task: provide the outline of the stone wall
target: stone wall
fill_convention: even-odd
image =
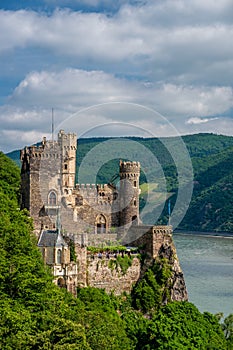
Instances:
[[[88,286],[105,289],[107,293],[113,292],[118,295],[124,292],[130,293],[134,284],[143,277],[145,273],[153,264],[158,259],[166,258],[171,267],[172,275],[168,287],[171,300],[177,301],[188,300],[188,297],[183,274],[178,259],[172,235],[172,230],[171,226],[140,226],[132,229],[134,237],[139,237],[129,245],[140,247],[141,252],[147,254],[142,267],[139,260],[136,256],[132,258],[132,265],[128,267],[127,271],[122,271],[119,263],[112,253],[108,258],[105,253],[100,257],[96,254],[92,255],[87,252],[86,244],[90,246],[100,246],[100,251],[104,244],[117,239],[117,234],[94,235],[86,234],[86,240],[75,235],[74,236],[77,242],[75,246],[78,268],[77,285],[83,287]],[[81,241],[85,243],[84,245]]]
[[[126,272],[124,273],[119,265],[116,268],[116,259],[112,257],[109,259],[104,258],[100,259],[98,256],[93,259],[90,258],[88,261],[88,266],[87,285],[93,287],[100,288],[104,288],[107,293],[113,292],[115,295],[119,295],[124,292],[130,293],[134,284],[138,281],[140,274],[140,260],[136,257],[132,257],[132,265],[128,268]]]

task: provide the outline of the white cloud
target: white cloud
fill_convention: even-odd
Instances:
[[[186,124],[198,124],[207,123],[213,120],[216,120],[220,118],[215,117],[217,118],[206,118],[192,117],[194,118],[189,118],[186,122]]]
[[[69,68],[59,72],[46,72],[46,71],[30,73],[17,87],[9,100],[11,104],[17,105],[30,106],[56,107],[66,110],[73,111],[85,106],[86,107],[97,104],[112,102],[130,102],[144,104],[170,116],[208,116],[219,113],[222,113],[233,107],[233,91],[231,87],[218,87],[214,86],[210,87],[201,86],[197,87],[183,85],[167,84],[154,84],[144,83],[117,78],[110,74],[105,73],[101,71],[87,71]]]
[[[84,65],[87,60],[94,63],[97,67],[103,69],[107,63],[109,68],[122,72],[143,70],[142,75],[162,79],[169,77],[173,81],[180,78],[184,84],[187,78],[197,80],[214,78],[216,63],[222,71],[226,62],[232,61],[233,51],[232,41],[233,31],[232,20],[229,24],[227,19],[232,10],[228,1],[224,1],[215,6],[215,1],[209,1],[207,6],[197,1],[186,2],[185,1],[165,1],[149,2],[142,6],[136,6],[124,5],[114,16],[110,17],[102,13],[85,13],[66,10],[56,10],[51,16],[30,11],[22,11],[12,12],[0,11],[0,31],[7,34],[1,37],[0,46],[1,51],[19,48],[38,48],[59,56],[76,58],[79,66]],[[182,20],[188,16],[188,21]],[[222,76],[227,78],[227,73]],[[220,13],[220,17],[216,16]]]
[[[233,106],[233,92],[231,87],[198,87],[169,84],[156,84],[145,82],[128,81],[100,71],[87,71],[69,68],[58,72],[41,71],[28,74],[15,90],[9,100],[9,104],[0,109],[0,119],[3,131],[13,132],[17,129],[27,133],[48,133],[51,128],[51,108],[55,108],[56,125],[63,123],[61,127],[72,131],[73,127],[79,135],[93,127],[110,122],[121,122],[134,124],[150,131],[157,136],[162,136],[174,134],[174,130],[168,125],[168,120],[178,131],[189,132],[195,126],[215,120],[212,115],[224,113]],[[166,118],[161,117],[157,112],[163,114]],[[188,122],[186,116],[190,116]]]
[[[97,104],[121,102],[140,104],[151,108],[166,116],[182,133],[205,131],[217,132],[221,130],[230,133],[231,119],[221,117],[233,108],[232,76],[233,68],[233,5],[232,0],[214,1],[216,0],[193,0],[188,2],[184,0],[162,0],[134,1],[120,0],[115,3],[119,10],[108,14],[99,12],[87,12],[58,9],[49,14],[41,12],[27,11],[0,11],[0,32],[5,34],[0,37],[0,74],[10,81],[17,81],[17,85],[12,85],[6,105],[1,107],[0,114],[2,133],[2,142],[8,143],[7,136],[12,141],[17,130],[27,133],[29,139],[33,133],[47,133],[50,128],[51,107],[55,108],[57,124],[80,109]],[[134,123],[165,134],[167,130],[163,123],[145,112],[117,113],[115,107],[111,109],[92,110],[80,119],[80,130],[109,121],[122,121]],[[111,2],[107,0],[84,0],[85,4],[96,7],[111,9]],[[68,0],[57,1],[58,6],[69,4]]]

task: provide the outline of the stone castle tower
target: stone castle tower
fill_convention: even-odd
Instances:
[[[77,140],[76,134],[67,134],[62,130],[59,131],[57,140],[48,141],[45,137],[40,145],[27,147],[21,151],[21,160],[22,164],[21,177],[21,208],[27,208],[34,221],[35,233],[39,236],[41,229],[52,229],[56,228],[56,219],[59,209],[61,214],[62,229],[69,233],[76,234],[86,233],[106,235],[118,230],[118,234],[123,234],[130,226],[139,224],[139,195],[140,191],[139,187],[140,167],[140,162],[121,161],[119,166],[120,184],[119,188],[112,184],[106,184],[102,185],[94,184],[75,184]]]
[[[62,129],[58,134],[58,140],[57,142],[59,146],[61,155],[60,154],[61,164],[61,191],[62,195],[70,193],[71,192],[75,185],[76,163],[77,138],[76,134],[66,134]]]
[[[30,215],[34,220],[35,233],[39,234],[40,230],[44,227],[51,229],[55,228],[56,224],[56,219],[60,202],[63,194],[68,194],[74,186],[75,180],[76,154],[76,145],[77,143],[75,134],[66,134],[61,130],[58,135],[58,141],[48,141],[44,137],[40,146],[25,147],[21,152],[21,160],[22,164],[21,173],[21,208],[25,208],[29,210]]]
[[[140,191],[139,187],[140,167],[140,162],[126,162],[120,161],[120,197],[121,217],[120,221],[122,226],[130,227],[133,222],[133,225],[139,225],[139,197]]]

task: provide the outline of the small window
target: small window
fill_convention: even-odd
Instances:
[[[61,264],[61,256],[62,254],[61,249],[58,249],[57,252],[57,264]]]
[[[106,233],[106,218],[101,214],[97,217],[96,222],[96,233],[98,234],[102,234]]]
[[[134,187],[137,187],[137,181],[135,179],[134,183]]]
[[[66,163],[64,166],[65,171],[66,170],[68,169],[68,165]]]
[[[48,204],[51,205],[56,205],[57,203],[57,196],[55,192],[53,191],[52,190],[49,194],[48,200]]]

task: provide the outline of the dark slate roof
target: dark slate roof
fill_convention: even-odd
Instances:
[[[54,247],[54,246],[58,247],[67,246],[67,244],[64,240],[62,236],[58,231],[59,230],[43,230],[41,234],[38,242],[38,246],[41,247]]]

